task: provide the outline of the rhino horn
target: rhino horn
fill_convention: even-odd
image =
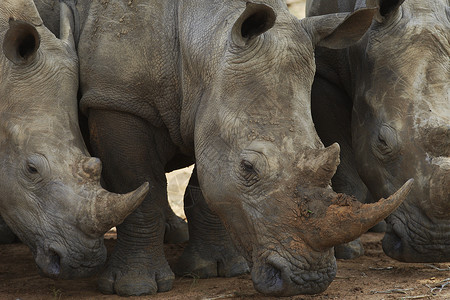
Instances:
[[[100,159],[93,157],[87,157],[81,161],[81,168],[83,171],[85,176],[95,181],[99,181],[100,180],[102,167]]]
[[[104,189],[99,186],[95,196],[88,200],[88,203],[84,203],[78,214],[78,221],[81,228],[85,233],[96,237],[101,236],[114,226],[118,225],[142,203],[149,190],[149,186],[148,182],[144,182],[140,187],[133,191],[126,194],[118,194],[112,193]]]
[[[355,239],[385,218],[400,205],[407,196],[411,189],[413,184],[413,179],[410,179],[395,193],[386,199],[383,198],[376,203],[368,204],[363,204],[359,202],[353,197],[341,194],[336,194],[331,204],[323,217],[315,218],[309,222],[307,221],[302,225],[309,230],[308,239],[311,244],[320,249],[326,249]]]
[[[339,153],[340,155],[340,147],[338,143],[335,143],[323,149],[310,151],[300,158],[297,165],[301,173],[306,175],[301,176],[303,181],[302,184],[305,185],[320,187],[326,187],[331,184],[331,180],[335,173],[340,162]]]
[[[313,162],[320,168],[316,172],[317,177],[323,180],[325,184],[329,184],[332,178],[336,172],[337,168],[340,163],[340,157],[339,159],[340,151],[340,147],[338,143],[334,143],[323,150],[321,154],[316,162]]]
[[[80,162],[79,167],[77,172],[83,179],[84,184],[90,186],[88,188],[96,192],[91,193],[87,200],[82,202],[78,217],[78,221],[81,228],[84,232],[93,236],[101,236],[112,227],[122,223],[125,218],[142,203],[149,189],[149,185],[147,182],[143,184],[136,190],[125,194],[118,194],[110,192],[102,188],[99,184],[102,170],[101,160],[94,157],[83,157]]]

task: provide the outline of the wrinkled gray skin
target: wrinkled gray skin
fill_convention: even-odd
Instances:
[[[175,214],[170,207],[167,202],[165,206],[166,211],[165,215],[166,221],[164,238],[166,243],[177,243],[186,242],[189,237],[187,225],[182,219],[175,215]],[[59,36],[59,11],[59,3],[55,0],[34,0],[35,3],[47,27],[57,36]],[[72,1],[68,0],[67,3],[69,4],[77,3],[75,13],[78,15],[74,18],[80,21],[76,22],[81,26],[75,26],[74,31],[76,42],[79,38],[79,32],[84,24],[88,15],[88,11],[90,7],[90,1]],[[87,125],[87,121],[83,115],[80,115],[80,126],[86,142],[89,148],[89,141]],[[165,167],[167,172],[179,168],[179,163],[174,166]]]
[[[57,39],[44,25],[32,0],[2,0],[0,6],[0,107],[0,214],[11,229],[30,248],[40,272],[44,275],[54,278],[70,278],[91,275],[101,267],[106,259],[106,251],[102,241],[104,232],[121,222],[133,209],[141,203],[148,190],[148,184],[144,184],[140,189],[127,195],[119,195],[108,192],[100,186],[101,165],[99,159],[88,156],[78,125],[77,105],[78,61],[68,19],[67,9],[62,9],[61,39]]]
[[[256,289],[266,294],[285,295],[322,292],[335,277],[336,267],[332,246],[355,238],[397,207],[411,187],[410,181],[394,196],[374,205],[365,206],[331,190],[330,182],[339,162],[339,147],[336,143],[325,150],[315,131],[310,111],[310,93],[315,67],[313,56],[314,46],[319,43],[330,47],[346,47],[360,38],[371,23],[374,10],[364,10],[346,19],[347,14],[328,16],[299,21],[289,13],[284,1],[171,1],[79,1],[81,35],[78,47],[81,70],[81,109],[88,118],[92,150],[104,163],[103,173],[107,186],[118,193],[148,181],[151,189],[142,205],[118,227],[118,241],[106,268],[98,280],[101,292],[123,295],[151,294],[171,289],[174,277],[163,254],[164,223],[167,203],[165,170],[195,160],[201,192],[189,189],[199,201],[187,206],[191,240],[183,261],[177,266],[177,272],[231,276],[247,271],[245,263],[227,243],[210,246],[204,242],[218,242],[210,228],[217,228],[219,236],[228,241],[228,234],[252,268],[252,278]],[[220,252],[225,246],[226,257],[204,254]]]
[[[407,200],[392,214],[386,219],[388,226],[383,242],[383,248],[386,254],[398,260],[408,262],[450,262],[450,47],[450,8],[448,0],[430,1],[407,0],[403,1],[372,1],[381,8],[368,32],[360,42],[348,49],[340,50],[316,49],[317,73],[313,89],[313,116],[319,133],[325,144],[338,141],[342,147],[341,157],[343,170],[338,170],[333,187],[339,186],[342,192],[350,192],[351,188],[362,191],[356,175],[359,174],[375,198],[387,195],[399,187],[406,178],[415,178],[415,185]],[[352,11],[360,5],[354,1],[313,1],[308,2],[307,15],[312,16],[335,12]],[[357,168],[350,172],[355,163]],[[356,161],[351,160],[353,152]]]

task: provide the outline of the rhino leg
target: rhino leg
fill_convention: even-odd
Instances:
[[[190,239],[188,244],[174,269],[175,273],[180,276],[193,276],[202,278],[217,277],[231,277],[243,274],[249,272],[248,266],[245,260],[236,250],[224,226],[217,216],[208,207],[204,199],[201,191],[198,185],[195,169],[186,191],[184,200],[185,206],[185,212],[188,219],[188,223]]]
[[[189,240],[188,226],[186,222],[175,214],[169,205],[168,205],[166,209],[166,222],[165,227],[164,242],[167,243],[176,244],[185,242]]]
[[[382,233],[386,232],[387,224],[384,220],[382,221],[370,229],[369,232]]]
[[[357,239],[350,242],[339,245],[334,247],[334,253],[336,258],[341,259],[353,259],[363,255],[364,253],[364,249],[361,241],[359,237]]]
[[[9,244],[17,241],[18,240],[16,236],[11,230],[8,226],[4,221],[2,217],[0,215],[0,244]]]
[[[142,204],[117,227],[118,237],[117,242],[105,269],[99,278],[99,288],[101,292],[108,294],[115,293],[122,296],[153,294],[170,290],[175,277],[164,256],[163,245],[165,226],[165,214],[168,205],[166,188],[167,184],[164,169],[164,163],[174,151],[166,130],[161,128],[155,128],[142,119],[126,113],[110,111],[89,110],[89,124],[91,144],[93,151],[102,161],[104,165],[103,173],[105,181],[109,189],[121,192],[132,190],[145,181],[150,182],[150,191]]]
[[[332,180],[332,187],[335,192],[342,193],[355,196],[359,201],[365,203],[370,194],[367,188],[358,175],[352,147],[351,132],[351,113],[352,105],[349,97],[334,85],[319,75],[315,77],[312,92],[312,111],[314,123],[318,134],[325,146],[338,142],[341,148],[340,157],[341,162]],[[363,246],[358,238],[357,240],[347,243],[335,247],[335,258],[348,259],[356,258],[364,254]]]

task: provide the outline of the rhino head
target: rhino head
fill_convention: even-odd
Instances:
[[[187,77],[188,83],[204,80],[206,89],[192,90],[184,98],[200,96],[200,105],[196,106],[194,137],[195,151],[199,182],[208,205],[220,218],[252,268],[251,274],[255,288],[265,294],[281,296],[318,293],[326,289],[335,276],[336,268],[333,246],[354,239],[386,216],[401,203],[411,187],[411,181],[394,196],[371,205],[362,205],[351,197],[334,193],[329,184],[339,162],[340,149],[337,143],[325,149],[314,128],[310,106],[311,88],[315,71],[314,50],[315,45],[336,48],[346,47],[357,41],[371,24],[374,9],[361,10],[351,15],[341,14],[307,18],[300,21],[290,14],[283,1],[264,1],[268,4],[235,1],[234,11],[214,11],[205,22],[224,12],[225,21],[215,28],[208,28],[208,32],[185,32],[189,26],[181,26],[183,39],[189,39],[197,46],[191,49],[182,45],[182,51],[185,55],[184,72],[188,72],[191,66],[198,66],[203,71]],[[213,55],[204,55],[214,47],[222,47]],[[202,41],[214,40],[213,44],[201,45]],[[211,60],[201,61],[206,56]]]
[[[69,278],[89,275],[101,267],[107,257],[102,235],[110,228],[121,222],[143,199],[148,189],[147,183],[135,191],[124,195],[113,194],[103,189],[100,184],[101,164],[98,158],[89,157],[78,126],[77,103],[78,63],[68,18],[72,14],[63,3],[61,11],[61,39],[56,38],[42,23],[32,0],[3,0],[0,6],[0,42],[2,49],[0,56],[0,212],[5,221],[21,240],[30,247],[36,263],[43,274],[55,278]]]
[[[413,262],[438,262],[450,261],[450,62],[450,26],[448,1],[379,1],[380,10],[370,30],[360,43],[350,49],[350,59],[354,81],[354,96],[352,136],[359,173],[375,197],[382,197],[394,191],[408,178],[414,178],[415,184],[406,201],[387,219],[388,229],[383,241],[383,247],[386,254],[400,261]]]

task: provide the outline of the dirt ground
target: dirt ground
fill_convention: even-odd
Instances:
[[[408,264],[395,261],[384,255],[381,248],[382,233],[369,233],[362,236],[363,243],[366,249],[366,255],[354,260],[338,260],[338,272],[336,278],[326,291],[318,295],[289,297],[283,299],[309,300],[334,299],[359,299],[363,300],[380,299],[450,299],[450,263],[444,263],[431,265],[421,264]],[[77,280],[57,281],[39,276],[30,252],[24,244],[13,244],[9,245],[0,245],[0,300],[77,299],[122,299],[113,295],[103,295],[96,289],[96,278]],[[176,278],[172,291],[151,296],[131,297],[126,299],[166,299],[181,300],[189,299],[204,300],[227,299],[276,299],[272,297],[264,297],[253,289],[250,275],[244,275],[236,278],[215,278],[207,279],[185,278]],[[171,265],[175,262],[185,245],[166,245],[166,254]],[[114,245],[115,241],[111,235],[104,241],[109,249]]]

